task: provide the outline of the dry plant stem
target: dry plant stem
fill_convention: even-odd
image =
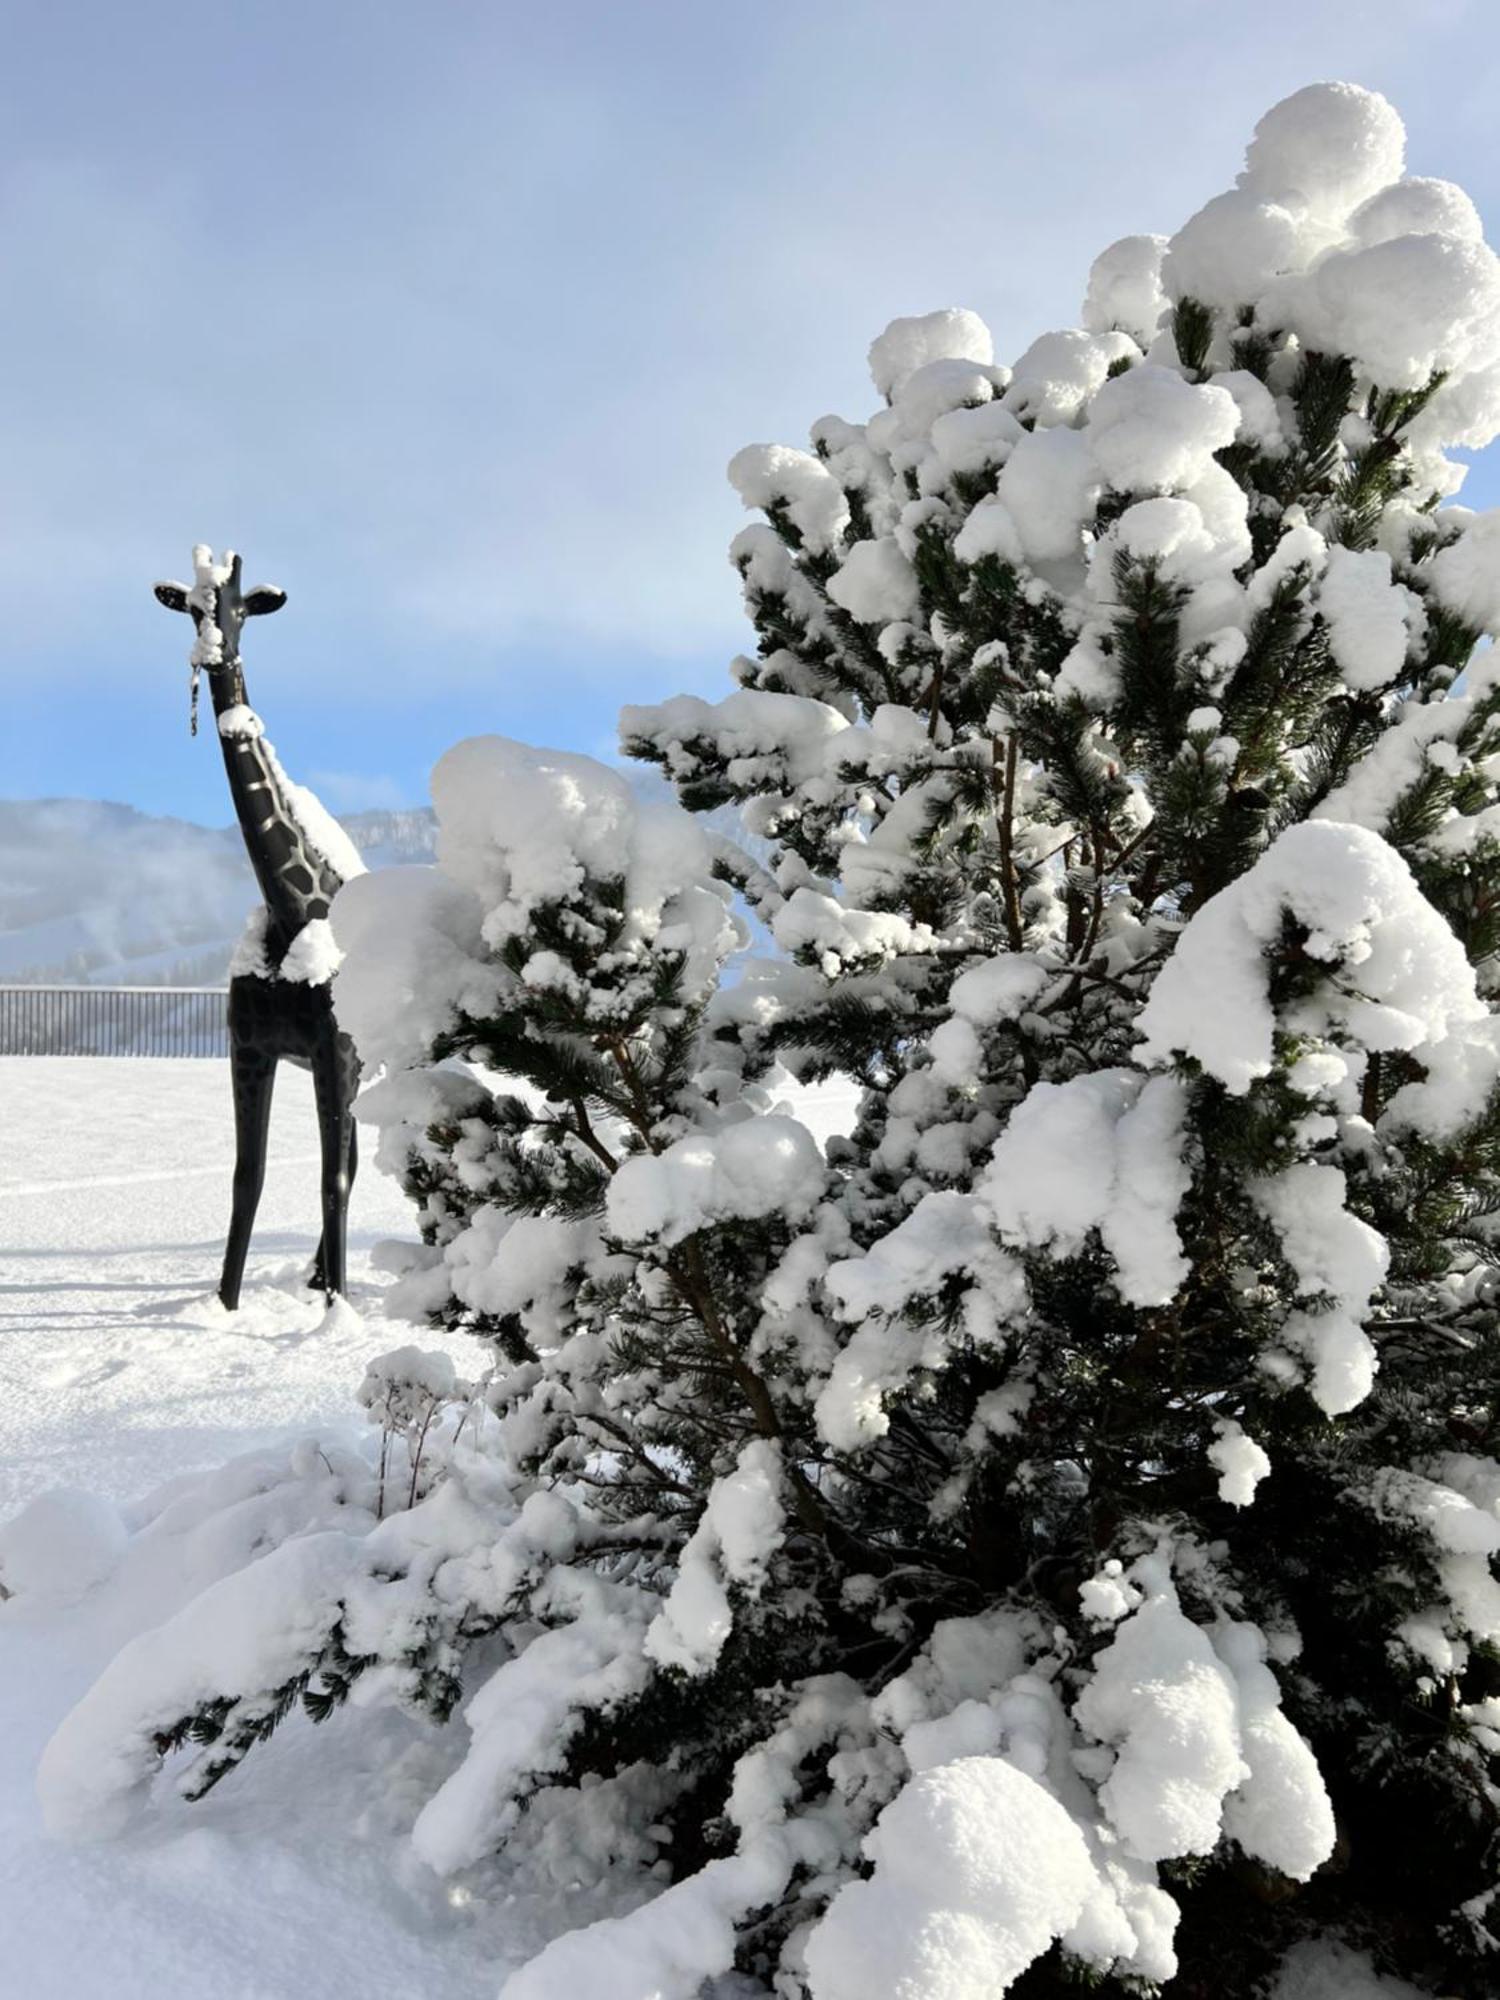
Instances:
[[[416,1505],[417,1489],[422,1456],[428,1430],[437,1406],[435,1402],[430,1402],[419,1432],[413,1454],[407,1504],[409,1509]]]

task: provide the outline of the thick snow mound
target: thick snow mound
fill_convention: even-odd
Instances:
[[[935,360],[957,359],[989,366],[993,360],[993,343],[989,328],[978,315],[963,308],[948,308],[923,315],[894,319],[869,347],[869,367],[877,392],[892,399],[912,373]]]
[[[1227,1504],[1242,1508],[1252,1503],[1257,1485],[1272,1471],[1268,1453],[1234,1420],[1220,1417],[1215,1424],[1216,1437],[1207,1452],[1208,1461],[1219,1474],[1218,1495]]]
[[[846,495],[826,465],[810,453],[786,446],[761,444],[744,447],[730,462],[727,476],[747,508],[766,510],[782,507],[810,550],[823,551],[835,544],[850,520]]]
[[[1223,388],[1190,385],[1175,370],[1144,363],[1104,383],[1090,403],[1087,432],[1093,455],[1108,484],[1116,490],[1146,492],[1186,486],[1207,469],[1214,452],[1234,441],[1239,425],[1239,408],[1233,396]]]
[[[1341,221],[1348,211],[1400,176],[1404,164],[1405,129],[1398,113],[1383,95],[1343,81],[1308,85],[1280,101],[1259,120],[1247,150],[1241,184],[1264,198],[1300,204]]]
[[[286,1543],[239,1572],[212,1585],[160,1628],[142,1633],[123,1648],[61,1725],[45,1749],[38,1769],[38,1789],[49,1832],[73,1840],[100,1839],[122,1832],[160,1765],[158,1734],[212,1699],[254,1693],[291,1677],[314,1652],[358,1569],[360,1542],[345,1532],[329,1530]]]
[[[514,1657],[504,1662],[476,1691],[463,1711],[473,1741],[466,1757],[425,1804],[411,1832],[415,1853],[435,1872],[446,1876],[495,1852],[520,1815],[525,1785],[538,1775],[561,1770],[586,1709],[605,1706],[636,1692],[645,1677],[639,1654],[639,1609],[600,1602],[592,1607],[593,1615],[542,1633]]]
[[[852,1451],[876,1441],[889,1428],[884,1402],[919,1367],[937,1366],[943,1353],[944,1337],[930,1325],[921,1339],[900,1318],[909,1302],[961,1274],[972,1286],[964,1295],[962,1323],[969,1336],[984,1345],[997,1342],[1008,1319],[1024,1311],[1027,1299],[1023,1266],[995,1243],[988,1214],[973,1195],[950,1191],[929,1192],[905,1219],[861,1256],[833,1263],[826,1275],[826,1287],[841,1318],[862,1321],[838,1355],[814,1409],[819,1432],[835,1448]]]
[[[1259,200],[1251,192],[1235,189],[1213,197],[1174,234],[1162,259],[1162,284],[1174,303],[1188,297],[1231,313],[1262,298],[1277,280],[1302,268],[1309,248],[1306,224],[1281,204]]]
[[[1330,650],[1347,686],[1359,691],[1375,690],[1396,682],[1403,673],[1410,639],[1421,632],[1426,620],[1420,601],[1408,588],[1393,581],[1391,557],[1380,550],[1356,551],[1337,545],[1328,550],[1326,566],[1317,594],[1318,607],[1328,627]]]
[[[1247,1780],[1224,1804],[1224,1829],[1243,1851],[1293,1880],[1307,1881],[1333,1852],[1336,1834],[1332,1807],[1311,1749],[1281,1711],[1279,1687],[1266,1661],[1266,1643],[1261,1633],[1249,1624],[1224,1624],[1214,1634],[1215,1650],[1237,1678],[1241,1751],[1250,1772]]]
[[[439,825],[437,869],[390,869],[346,885],[333,912],[334,933],[345,958],[336,983],[339,1013],[367,1064],[403,1067],[426,1060],[434,1039],[459,1011],[481,1019],[498,1013],[510,974],[500,963],[506,944],[526,934],[542,908],[564,907],[605,884],[618,885],[624,920],[610,952],[597,954],[600,976],[609,981],[631,960],[669,952],[680,955],[685,998],[704,993],[743,933],[729,909],[729,892],[712,880],[713,854],[702,828],[676,804],[643,802],[620,774],[584,755],[535,749],[500,736],[461,741],[439,761],[431,780]],[[531,989],[554,989],[585,1005],[594,991],[552,951],[533,951],[518,976]]]
[[[1171,1299],[1188,1273],[1174,1218],[1190,1184],[1180,1145],[1186,1104],[1177,1079],[1156,1078],[1142,1090],[1129,1070],[1104,1070],[1059,1084],[1038,1082],[1016,1108],[997,1144],[978,1190],[978,1204],[1006,1243],[1029,1247],[1054,1247],[1058,1255],[1076,1255],[1090,1232],[1097,1230],[1115,1263],[1120,1294],[1134,1305],[1160,1305]]]
[[[1090,333],[1082,329],[1064,329],[1040,335],[1017,360],[1003,405],[1018,418],[1027,418],[1042,427],[1070,423],[1105,383],[1111,367],[1139,360],[1139,349],[1129,337],[1121,332]]]
[[[1307,929],[1306,954],[1331,968],[1315,994],[1287,1012],[1281,1025],[1315,1034],[1336,1027],[1367,1049],[1413,1049],[1443,1040],[1453,1029],[1486,1017],[1464,951],[1448,925],[1421,893],[1403,859],[1380,838],[1363,827],[1311,820],[1287,829],[1247,872],[1203,905],[1190,920],[1139,1017],[1145,1039],[1136,1056],[1144,1063],[1165,1062],[1177,1051],[1190,1056],[1237,1095],[1271,1070],[1277,1018],[1270,1002],[1265,954],[1279,938],[1287,914]]]
[[[805,1216],[820,1198],[826,1177],[825,1164],[813,1136],[799,1121],[778,1112],[729,1125],[716,1134],[694,1134],[653,1155],[644,1154],[625,1161],[613,1178],[606,1198],[608,1229],[625,1241],[641,1242],[653,1237],[672,1245],[714,1221],[760,1218],[782,1210],[796,1219]]]
[[[1493,635],[1500,631],[1500,510],[1492,510],[1473,517],[1460,537],[1437,552],[1429,565],[1433,594],[1441,604],[1479,632]]]
[[[1449,181],[1413,176],[1388,185],[1360,206],[1349,220],[1349,233],[1360,243],[1367,246],[1407,235],[1438,234],[1471,241],[1483,240],[1483,223],[1472,201],[1465,191]]]
[[[1095,1663],[1094,1673],[1075,1707],[1076,1720],[1091,1735],[1117,1746],[1116,1763],[1099,1792],[1101,1804],[1131,1853],[1148,1862],[1210,1852],[1218,1840],[1224,1799],[1251,1774],[1241,1752],[1234,1680],[1215,1654],[1209,1635],[1183,1616],[1173,1593],[1163,1590],[1125,1620]]]
[[[806,1945],[812,2000],[997,2000],[1028,1966],[1076,1923],[1094,1886],[1095,1873],[1083,1835],[1071,1816],[1042,1785],[999,1757],[968,1757],[922,1773],[887,1807],[865,1844],[876,1875],[842,1888]]]
[[[127,1530],[115,1507],[88,1492],[59,1486],[41,1494],[19,1513],[0,1524],[0,1590],[12,1596],[55,1599],[75,1596],[111,1574],[126,1546]]]
[[[1285,314],[1307,344],[1352,357],[1382,388],[1417,389],[1438,371],[1465,372],[1493,363],[1500,348],[1500,263],[1485,243],[1424,232],[1330,253],[1300,282],[1281,293]]]
[[[1014,447],[997,481],[998,498],[1008,509],[1025,556],[1040,563],[1080,555],[1083,524],[1092,513],[1099,494],[1099,475],[1085,436],[1071,429],[1058,426],[1025,433]]]
[[[724,917],[683,899],[687,886],[708,880],[713,862],[705,837],[692,817],[674,805],[643,803],[621,774],[580,753],[538,750],[497,735],[468,739],[447,752],[434,769],[431,787],[439,823],[438,859],[445,874],[476,892],[484,908],[483,937],[492,947],[523,931],[540,905],[564,901],[591,880],[623,880],[633,930],[650,938],[671,922],[684,933],[700,981],[705,968],[696,960],[704,947],[715,951]]]
[[[497,1010],[502,977],[499,967],[485,963],[482,940],[483,907],[473,891],[429,867],[402,867],[378,871],[346,884],[336,898],[330,921],[344,957],[334,981],[335,1004],[341,1024],[354,1040],[368,1071],[383,1063],[397,1069],[424,1060],[435,1037],[449,1025],[455,1007],[481,1019]]]
[[[829,597],[859,623],[880,625],[910,617],[918,606],[918,587],[915,572],[893,536],[858,542],[826,585]]]
[[[1131,235],[1119,240],[1097,256],[1091,268],[1080,321],[1091,332],[1124,331],[1143,349],[1149,345],[1167,303],[1160,282],[1162,256],[1168,239],[1158,235]]]
[[[780,1496],[782,1471],[779,1447],[771,1440],[756,1439],[743,1448],[733,1472],[714,1482],[698,1526],[684,1548],[668,1599],[646,1634],[644,1651],[653,1661],[696,1675],[714,1665],[732,1628],[733,1615],[726,1584],[732,1581],[753,1596],[759,1596],[770,1560],[784,1537]]]
[[[678,776],[689,775],[694,765],[693,746],[704,745],[726,760],[725,776],[733,784],[798,783],[819,775],[835,746],[833,740],[849,730],[848,718],[828,704],[801,696],[758,690],[739,690],[713,703],[691,695],[678,695],[658,705],[626,705],[620,713],[620,734],[625,742],[638,737],[669,748],[668,770]]]

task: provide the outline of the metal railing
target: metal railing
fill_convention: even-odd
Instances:
[[[225,988],[209,988],[0,985],[0,1055],[48,1055],[158,1057],[225,1057],[228,1053]]]

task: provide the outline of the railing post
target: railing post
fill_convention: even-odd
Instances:
[[[0,1055],[99,1055],[222,1058],[228,1054],[226,988],[119,987],[0,984]]]

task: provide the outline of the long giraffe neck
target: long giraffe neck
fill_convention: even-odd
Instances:
[[[312,920],[326,917],[342,878],[312,843],[299,819],[283,771],[246,700],[243,670],[237,665],[210,676],[214,710],[229,784],[244,841],[267,910],[266,959],[277,967],[295,937]]]

